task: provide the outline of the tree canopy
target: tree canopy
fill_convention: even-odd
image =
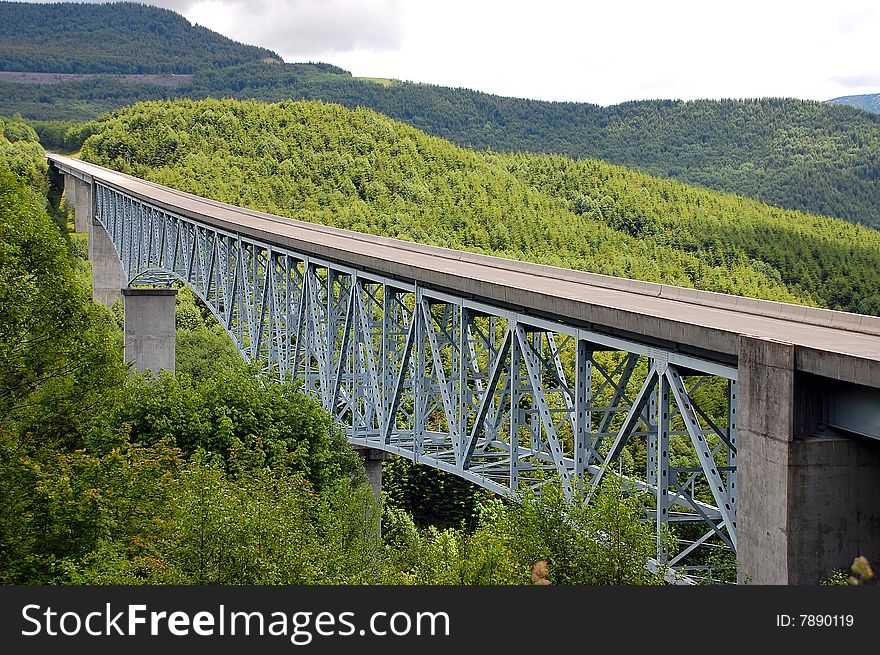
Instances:
[[[143,103],[121,111],[98,124],[81,151],[85,159],[207,197],[280,215],[381,235],[613,275],[788,302],[799,302],[872,314],[880,311],[878,272],[880,268],[880,233],[841,221],[772,207],[746,198],[700,189],[597,161],[522,154],[480,153],[466,150],[369,110],[315,102],[260,103],[251,101],[209,100]]]
[[[0,2],[0,70],[70,73],[191,73],[199,68],[228,66],[268,58],[281,62],[281,57],[272,51],[238,43],[206,28],[192,24],[180,15],[170,10],[129,2],[106,4]]]

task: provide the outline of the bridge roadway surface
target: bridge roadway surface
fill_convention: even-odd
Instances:
[[[494,257],[359,233],[280,217],[209,200],[68,157],[47,153],[47,158],[63,171],[116,188],[155,206],[266,243],[369,272],[474,299],[538,317],[680,351],[725,364],[736,364],[740,334],[769,339],[795,345],[795,367],[802,372],[880,388],[880,318],[631,280]]]

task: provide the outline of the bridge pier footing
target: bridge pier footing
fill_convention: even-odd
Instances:
[[[133,363],[133,368],[141,372],[149,370],[157,374],[160,370],[175,371],[176,339],[175,310],[175,297],[178,290],[171,288],[134,288],[128,287],[121,290],[124,300],[124,351],[125,361]]]
[[[109,236],[101,223],[96,220],[92,220],[88,234],[88,257],[91,263],[93,300],[109,307],[113,306],[116,300],[121,300],[121,289],[127,286],[127,280],[120,260]]]
[[[738,466],[737,489],[738,582],[742,584],[814,584],[837,569],[848,568],[856,556],[863,555],[876,563],[880,554],[880,441],[848,435],[821,435],[820,423],[824,382],[795,370],[795,347],[789,344],[744,336],[740,338],[739,369]]]

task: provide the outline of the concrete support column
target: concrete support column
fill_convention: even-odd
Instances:
[[[359,452],[363,458],[366,471],[367,480],[371,487],[376,498],[381,500],[382,482],[382,462],[388,457],[388,453],[384,451],[367,447],[359,446],[353,446],[355,450]]]
[[[737,542],[738,582],[757,584],[787,584],[789,580],[790,543],[788,538],[789,518],[790,449],[793,437],[794,349],[793,345],[746,337],[741,337],[739,345],[738,373],[737,490]]]
[[[126,362],[133,362],[133,369],[143,372],[148,369],[157,374],[160,370],[175,371],[176,339],[175,310],[177,289],[168,288],[132,288],[128,287],[121,290],[124,298],[124,354]]]
[[[847,568],[856,556],[863,555],[876,562],[880,554],[880,442],[868,438],[821,435],[820,424],[825,381],[795,371],[795,347],[789,344],[742,336],[739,345],[738,476],[737,538],[738,542],[738,581],[743,584],[815,584],[838,568]]]
[[[67,204],[71,207],[75,207],[76,197],[76,178],[69,174],[65,173],[62,175],[64,183],[64,196]]]
[[[93,300],[109,307],[113,305],[117,299],[121,299],[121,289],[127,286],[127,279],[121,263],[109,236],[99,221],[93,219],[88,233],[88,257],[91,263],[92,271],[92,278]]]
[[[792,443],[791,463],[792,475],[790,490],[790,549],[789,584],[813,584],[837,569],[848,569],[856,556],[865,555],[876,568],[880,561],[880,441],[871,438],[852,436],[816,436],[795,439]]]
[[[382,462],[388,457],[388,453],[384,451],[363,446],[355,445],[352,447],[363,456],[367,480],[371,487],[376,500],[381,504],[382,480]],[[381,516],[374,518],[377,535],[381,537]],[[381,505],[379,505],[379,510],[381,513]]]
[[[71,187],[76,189],[74,197],[75,221],[75,232],[80,233],[84,233],[89,231],[88,227],[92,220],[92,185],[86,182],[73,178]]]

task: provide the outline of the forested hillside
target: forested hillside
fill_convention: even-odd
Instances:
[[[671,101],[643,101],[608,107],[576,103],[554,103],[494,96],[468,90],[407,83],[386,86],[354,78],[327,66],[256,63],[198,73],[191,84],[174,89],[112,81],[67,82],[47,88],[0,82],[0,113],[19,113],[35,119],[84,119],[136,101],[180,97],[228,97],[274,101],[285,99],[317,99],[341,104],[350,108],[367,107],[462,146],[483,150],[563,154],[573,158],[599,159],[709,188],[730,191],[782,207],[834,216],[876,227],[880,224],[880,118],[845,106],[790,99]]]
[[[172,12],[128,3],[105,5],[0,3],[0,64],[1,68],[66,72],[196,72],[192,83],[172,88],[108,78],[44,85],[0,82],[0,116],[16,114],[39,121],[86,120],[137,101],[176,98],[234,97],[276,101],[287,99],[318,99],[352,108],[367,107],[463,146],[483,150],[561,154],[574,158],[599,159],[705,187],[738,193],[779,206],[829,215],[876,227],[880,226],[880,119],[846,106],[790,99],[659,101],[631,102],[609,107],[583,103],[549,102],[501,97],[470,90],[404,82],[385,85],[352,77],[348,72],[328,64],[262,63],[264,57],[279,58],[272,52],[238,44],[190,23]]]
[[[203,27],[191,25],[186,19],[172,11],[133,3],[96,4],[0,2],[0,70],[72,73],[191,73],[200,68],[229,66],[268,57],[280,61],[277,54],[266,49],[240,44]]]
[[[856,95],[839,97],[828,101],[830,103],[847,105],[873,113],[880,113],[880,94],[865,94],[863,95]]]
[[[32,187],[38,189],[45,189],[46,183],[47,163],[43,155],[43,149],[34,130],[23,122],[0,118],[0,168],[9,170]]]
[[[690,187],[600,162],[531,155],[482,154],[461,148],[371,111],[313,102],[263,103],[209,100],[145,103],[122,111],[98,125],[81,152],[85,159],[204,196],[286,216],[383,235],[620,276],[791,302],[801,302],[873,314],[880,312],[880,233],[837,220],[773,208],[752,200]]]
[[[604,107],[581,103],[557,103],[500,97],[468,90],[406,83],[386,87],[340,75],[317,75],[310,69],[249,64],[196,77],[187,96],[253,98],[270,101],[291,97],[340,103],[352,109],[362,105],[465,147],[510,152],[523,151],[599,159],[709,188],[731,191],[780,206],[843,218],[880,227],[880,117],[872,117],[847,107],[794,99],[770,98],[749,100],[643,101]]]

